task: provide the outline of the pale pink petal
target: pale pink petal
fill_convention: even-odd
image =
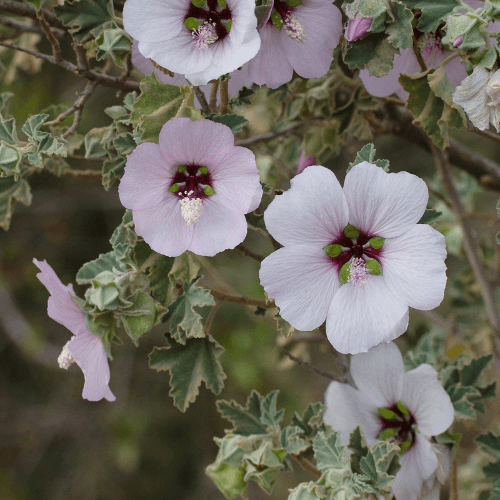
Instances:
[[[164,200],[168,193],[172,177],[175,171],[177,166],[171,163],[164,157],[159,146],[153,143],[144,143],[136,147],[127,160],[124,174],[120,182],[118,191],[120,200],[124,207],[133,210],[144,210],[152,207]]]
[[[436,456],[429,441],[423,436],[417,433],[415,443],[400,459],[401,467],[396,476],[392,489],[397,500],[417,500],[421,492],[423,481],[429,478],[435,471],[438,465]]]
[[[230,78],[229,82],[228,87],[229,94],[235,97],[237,96],[240,90],[244,87],[251,88],[253,82],[252,81],[248,73],[248,63],[245,63],[242,67],[230,73]],[[206,89],[212,88],[211,86],[207,86]]]
[[[318,327],[324,322],[332,299],[339,286],[337,272],[330,259],[321,248],[309,246],[293,246],[278,249],[262,262],[259,275],[261,283],[269,297],[275,299],[275,303],[280,309],[280,315],[293,326],[297,329],[308,331]]]
[[[436,436],[446,431],[452,425],[454,418],[454,409],[449,396],[438,380],[437,372],[429,364],[423,364],[404,374],[403,391],[403,402],[415,419],[420,433],[425,436]]]
[[[456,57],[456,58],[450,61],[445,67],[445,71],[449,79],[452,86],[455,87],[459,85],[467,76],[467,72],[463,63],[460,57]],[[433,64],[429,64],[428,67],[435,67],[439,65],[443,61],[453,53],[449,51],[439,50],[441,51],[436,52],[433,60]]]
[[[252,212],[258,208],[261,202],[263,191],[262,185],[260,183],[256,185],[255,189],[250,205],[246,211],[244,212],[247,213]]]
[[[133,210],[133,217],[136,233],[144,239],[152,249],[161,254],[173,257],[179,256],[186,251],[191,243],[193,235],[193,225],[188,226],[181,214],[181,208],[179,199],[176,195],[170,194],[160,203],[151,208],[144,210]]]
[[[328,339],[338,352],[355,354],[367,351],[372,347],[382,342],[388,342],[396,338],[406,331],[408,324],[408,308],[387,286],[382,276],[374,276],[370,275],[364,287],[350,283],[342,285],[334,297],[327,316],[326,328]]]
[[[248,64],[248,70],[249,76],[253,82],[259,85],[265,85],[269,88],[277,88],[291,80],[293,75],[293,68],[285,55],[283,46],[281,41],[280,30],[275,27],[271,23],[267,23],[259,32],[261,39],[261,48],[257,54]]]
[[[277,241],[284,245],[290,244],[297,245],[309,245],[318,246],[322,248],[341,235],[348,222],[348,208],[344,193],[335,175],[329,170],[321,166],[310,166],[291,180],[291,187],[288,191],[274,199],[265,212],[264,216],[267,229]]]
[[[149,42],[159,42],[170,39],[178,34],[183,27],[184,18],[191,0],[168,0],[168,2],[161,0],[126,0],[123,10],[123,20],[125,30],[134,38],[140,41]]]
[[[380,424],[377,415],[377,408],[371,401],[367,399],[357,390],[350,385],[332,381],[328,387],[325,394],[325,405],[327,408],[323,415],[323,420],[335,430],[340,432],[340,438],[341,444],[346,445],[349,443],[349,434],[359,425],[369,446],[373,445],[377,440],[377,436],[380,431]]]
[[[333,51],[339,42],[343,27],[341,11],[329,1],[319,2],[313,2],[304,0],[303,5],[297,7],[294,13],[301,23],[307,37],[306,41],[300,43],[288,37],[285,28],[280,31],[281,40],[286,56],[296,73],[305,78],[319,78],[327,73],[333,60]]]
[[[383,342],[371,348],[368,352],[352,356],[350,369],[352,376],[357,388],[361,391],[366,399],[372,402],[375,408],[383,407],[387,408],[397,403],[401,399],[403,392],[403,385],[404,367],[402,355],[396,345],[392,342],[387,343]]]
[[[139,50],[145,57],[153,60],[161,66],[175,73],[185,74],[192,73],[197,73],[203,71],[211,64],[213,52],[210,48],[203,50],[198,49],[194,43],[191,33],[187,28],[183,28],[176,36],[168,40],[147,42],[139,41]]]
[[[107,357],[101,339],[87,332],[87,333],[73,338],[67,345],[69,351],[84,374],[85,380],[82,397],[90,401],[98,401],[105,397],[109,401],[113,401],[116,399],[109,389],[110,372]]]
[[[224,250],[233,248],[242,243],[246,236],[247,232],[247,222],[242,212],[237,209],[232,207],[228,208],[210,197],[203,200],[203,206],[200,218],[193,226],[192,240],[187,249],[198,255],[208,256],[212,256]]]
[[[54,271],[46,261],[40,261],[33,259],[34,264],[42,271],[36,275],[40,281],[47,289],[51,295],[48,302],[48,316],[52,319],[63,325],[75,335],[79,335],[86,330],[84,322],[84,314],[73,301],[70,296],[74,294],[72,287],[63,285]]]
[[[393,68],[385,75],[381,77],[375,77],[370,75],[366,69],[360,71],[359,76],[368,92],[372,95],[378,97],[387,97],[402,90],[402,86],[399,82],[399,76],[402,74],[416,74],[421,72],[417,59],[412,49],[401,50],[401,55],[396,54],[394,57],[394,63]]]
[[[395,238],[412,228],[420,219],[425,211],[428,199],[428,190],[424,181],[417,176],[404,172],[388,174],[381,168],[366,162],[362,162],[351,169],[345,178],[344,191],[349,207],[349,223],[366,233],[387,238]]]
[[[399,298],[409,306],[421,310],[429,310],[435,308],[442,302],[446,283],[446,266],[444,262],[446,258],[446,248],[444,236],[427,224],[416,224],[413,228],[396,238],[386,240],[380,260],[383,270],[383,275],[387,284]]]

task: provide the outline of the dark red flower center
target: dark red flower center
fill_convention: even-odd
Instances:
[[[185,20],[189,18],[194,18],[198,20],[201,27],[205,23],[212,25],[216,35],[217,35],[217,41],[223,40],[228,34],[228,21],[232,21],[232,16],[231,11],[226,2],[224,2],[225,6],[220,5],[217,0],[207,0],[203,7],[198,7],[191,3],[185,16]]]
[[[211,175],[207,167],[196,165],[180,165],[170,184],[170,191],[179,194],[180,197],[184,197],[204,199],[208,197],[211,189],[214,195]]]
[[[414,445],[417,431],[416,420],[409,410],[400,402],[387,408],[379,409],[379,417],[381,428],[378,435],[379,439],[390,441],[401,447],[401,454],[405,453]],[[387,409],[387,415],[383,412]]]

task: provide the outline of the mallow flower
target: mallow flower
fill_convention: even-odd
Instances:
[[[388,174],[381,168],[364,161],[347,172],[343,190],[333,172],[321,166],[310,166],[291,180],[291,189],[275,198],[263,214],[269,232],[283,247],[266,258],[261,264],[260,281],[268,296],[274,299],[282,317],[298,330],[308,331],[317,328],[326,320],[326,330],[329,341],[338,352],[356,354],[382,342],[388,342],[405,332],[408,324],[408,307],[424,310],[434,309],[442,301],[446,282],[445,265],[446,250],[444,236],[427,224],[417,224],[425,211],[428,198],[427,186],[423,180],[406,172]]]
[[[80,367],[84,375],[85,380],[82,397],[90,401],[98,401],[104,398],[110,401],[115,401],[115,397],[109,388],[110,372],[107,358],[102,341],[99,337],[92,335],[88,330],[85,323],[85,315],[73,301],[71,297],[75,295],[72,284],[64,286],[52,268],[47,262],[34,259],[34,264],[42,271],[36,275],[41,283],[46,287],[50,294],[48,302],[48,316],[67,328],[73,335],[70,341],[64,346],[58,361],[60,368],[67,369],[74,361]]]
[[[476,66],[471,75],[464,79],[452,94],[453,102],[463,107],[474,126],[481,130],[487,130],[490,124],[494,126],[499,133],[500,131],[500,69],[492,73],[487,69],[481,66]]]
[[[339,9],[332,4],[331,0],[273,0],[270,10],[259,25],[259,32],[261,39],[261,47],[258,53],[248,64],[249,75],[253,82],[259,85],[265,85],[270,88],[276,88],[292,80],[294,70],[299,76],[306,78],[319,78],[327,73],[333,58],[334,48],[338,45],[342,31],[342,18]]]
[[[124,29],[135,39],[139,41],[138,48],[142,55],[170,71],[184,75],[192,85],[205,85],[210,81],[237,69],[256,55],[260,47],[260,39],[257,29],[254,0],[127,0],[123,11]]]
[[[188,118],[173,118],[164,125],[159,135],[159,145],[152,143],[144,143],[138,146],[129,157],[119,187],[120,200],[125,207],[132,210],[136,233],[144,239],[155,252],[174,257],[188,250],[200,255],[211,256],[226,249],[233,248],[244,240],[247,232],[247,224],[244,214],[256,209],[262,197],[262,189],[254,155],[249,149],[234,146],[234,135],[229,127],[209,120],[193,121]]]
[[[392,441],[401,448],[400,467],[391,490],[397,500],[439,499],[439,484],[444,482],[449,472],[449,452],[446,447],[433,442],[431,438],[446,431],[454,421],[454,409],[449,396],[439,382],[437,372],[427,363],[405,373],[402,355],[393,342],[379,344],[368,351],[351,357],[351,375],[357,388],[335,381],[330,384],[325,394],[326,410],[323,417],[325,422],[340,433],[341,444],[348,445],[349,434],[359,425],[369,446],[373,445],[377,440]]]

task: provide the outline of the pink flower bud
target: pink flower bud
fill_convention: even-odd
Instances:
[[[306,157],[305,155],[305,151],[303,150],[300,157],[299,164],[297,170],[297,175],[301,173],[308,167],[314,165],[316,165],[316,157]]]
[[[464,39],[464,36],[458,36],[453,42],[453,47],[457,48],[458,47],[461,45]]]
[[[346,29],[345,34],[345,39],[351,42],[356,40],[364,36],[369,30],[371,26],[372,22],[372,18],[361,18],[358,12],[355,17],[349,23]]]

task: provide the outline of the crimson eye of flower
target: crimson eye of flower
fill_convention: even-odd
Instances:
[[[301,5],[301,1],[292,2],[288,2],[296,5],[292,6],[281,0],[275,0],[274,7],[270,17],[270,22],[280,29],[284,28],[287,35],[290,39],[294,40],[298,43],[301,44],[307,41],[307,35],[302,24],[295,14],[295,6]]]
[[[400,400],[398,403],[386,408],[383,407],[378,409],[379,419],[381,425],[381,429],[378,435],[378,439],[391,441],[400,446],[402,456],[414,445],[416,437],[417,429],[415,417],[412,414]]]

